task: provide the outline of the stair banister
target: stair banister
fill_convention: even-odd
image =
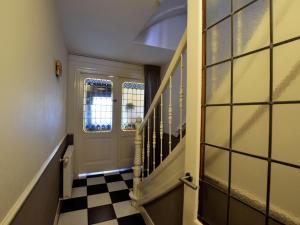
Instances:
[[[145,174],[145,164],[147,165],[146,172],[148,177],[150,175],[150,171],[149,167],[150,163],[150,150],[152,145],[153,167],[153,172],[156,168],[155,160],[156,156],[156,125],[155,127],[156,119],[156,108],[160,103],[161,109],[160,134],[160,143],[161,143],[159,155],[160,155],[160,163],[163,159],[162,152],[163,124],[162,117],[163,93],[169,84],[169,101],[168,105],[169,139],[168,143],[169,145],[169,153],[171,153],[172,141],[171,136],[172,116],[172,76],[180,62],[180,95],[179,99],[180,113],[180,127],[182,124],[182,107],[183,95],[182,78],[183,74],[182,67],[183,59],[182,54],[186,48],[187,42],[187,32],[185,31],[180,41],[158,90],[154,98],[144,119],[138,118],[135,125],[136,129],[135,140],[135,150],[133,171],[134,175],[133,182],[133,189],[130,193],[130,197],[132,200],[132,204],[134,207],[138,207],[137,203],[139,199],[139,189],[138,187],[144,178]],[[150,126],[154,127],[152,136],[153,138],[153,142],[150,146]],[[181,126],[180,136],[180,141],[182,138],[182,127]],[[145,156],[143,147],[147,147]],[[147,139],[147,143],[145,146],[145,137]],[[147,131],[147,135],[145,135],[145,130]],[[153,120],[152,123],[150,123],[151,119]],[[144,162],[147,158],[147,163]]]
[[[182,37],[171,61],[165,75],[157,92],[153,100],[145,117],[144,118],[142,123],[139,129],[139,132],[140,134],[146,125],[148,120],[152,114],[154,109],[154,107],[156,107],[160,101],[160,97],[163,93],[167,86],[171,77],[175,71],[177,66],[181,59],[181,55],[184,51],[186,47],[187,41],[187,35],[186,31],[185,31]]]

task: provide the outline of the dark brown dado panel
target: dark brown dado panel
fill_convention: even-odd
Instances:
[[[155,225],[182,225],[183,201],[183,193],[184,189],[182,184],[172,191],[150,203],[144,205],[144,207],[151,218]]]
[[[61,169],[60,164],[60,159],[63,155],[69,144],[73,144],[73,135],[67,135],[64,139],[57,152],[32,191],[15,217],[11,224],[12,225],[53,225],[55,217],[62,185]]]

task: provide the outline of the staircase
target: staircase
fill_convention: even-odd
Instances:
[[[135,149],[133,189],[130,193],[133,206],[143,211],[143,205],[147,204],[162,196],[177,187],[180,183],[179,178],[183,176],[184,172],[185,130],[184,121],[185,117],[184,80],[185,79],[184,54],[187,44],[187,34],[185,30],[164,77],[151,105],[144,119],[138,119],[136,123]],[[179,79],[175,86],[173,82],[174,78],[174,74],[179,71]],[[178,130],[178,137],[174,137],[174,124]],[[167,121],[164,121],[164,109],[167,109]],[[179,98],[174,101],[174,96]],[[174,114],[174,110],[179,113]],[[177,91],[180,93],[173,92]]]

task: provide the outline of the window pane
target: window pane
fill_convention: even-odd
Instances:
[[[269,128],[269,107],[265,105],[252,105],[250,106],[234,106],[233,111],[233,149],[243,152],[261,156],[268,156]]]
[[[205,146],[205,156],[204,169],[205,177],[209,179],[210,183],[212,183],[218,186],[225,191],[228,185],[229,160],[229,152],[227,151],[212,147],[208,146]]]
[[[230,90],[231,66],[229,62],[228,62],[221,64],[208,68],[206,74],[206,103],[209,104],[229,103],[230,101]]]
[[[270,62],[269,50],[267,50],[239,58],[234,61],[234,66],[233,89],[233,100],[236,104],[236,102],[261,102],[269,100],[269,89],[270,65],[269,60]]]
[[[274,29],[274,41],[277,42],[283,41],[300,35],[300,31],[299,27],[300,19],[299,13],[300,5],[300,1],[298,0],[273,0]]]
[[[299,89],[300,85],[300,41],[295,41],[288,44],[285,44],[274,48],[274,64],[273,62],[274,68],[274,87],[273,92],[274,100],[282,101],[285,100],[300,100],[300,93]]]
[[[207,107],[206,110],[206,122],[205,141],[210,144],[223,147],[228,147],[229,145],[230,124],[230,107],[224,106],[218,107],[220,106],[215,106],[213,107]]]
[[[122,113],[121,126],[122,130],[134,130],[135,128],[135,123],[137,118],[141,118],[141,120],[144,116],[144,84],[142,83],[130,82],[124,82],[122,85]]]
[[[278,160],[300,165],[300,152],[299,148],[300,144],[300,128],[299,124],[300,106],[299,104],[294,104],[290,105],[273,105],[273,131],[272,144],[273,148],[272,153],[272,158]]]
[[[239,12],[234,16],[233,23],[233,31],[234,55],[238,55],[264,47],[270,44],[269,7],[269,0],[260,0],[255,3]]]
[[[87,132],[92,132],[111,131],[112,127],[113,104],[112,103],[113,99],[112,92],[112,88],[113,84],[111,80],[95,79],[88,78],[84,80],[84,95],[83,130]]]
[[[232,190],[231,191],[233,196],[256,208],[256,203],[259,202],[262,204],[266,203],[267,178],[267,168],[268,164],[267,161],[234,153],[232,155],[232,175],[231,186]],[[259,171],[259,173],[253,172],[255,171]]]
[[[300,218],[300,201],[299,197],[300,183],[300,176],[299,169],[294,168],[274,163],[272,164],[271,181],[270,203],[271,209],[271,216],[275,219],[285,224],[299,224]]]
[[[238,9],[239,9],[252,1],[254,0],[233,0],[233,7],[234,11]]]
[[[231,55],[231,43],[230,39],[231,33],[230,18],[223,21],[207,31],[207,37],[206,60],[207,65],[222,61],[222,60],[229,59]]]
[[[217,22],[221,19],[229,15],[230,13],[231,4],[231,0],[207,0],[206,3],[206,17],[207,26],[209,26]]]

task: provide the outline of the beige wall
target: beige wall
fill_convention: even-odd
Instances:
[[[0,93],[1,99],[0,124],[0,222],[35,175],[56,146],[66,133],[65,122],[65,116],[67,67],[67,53],[59,27],[58,18],[55,7],[55,1],[49,0],[28,0],[24,1],[11,0],[1,1],[0,14],[0,25],[1,29],[0,42]],[[64,72],[62,78],[56,79],[54,64],[55,59],[59,59],[63,62]]]

